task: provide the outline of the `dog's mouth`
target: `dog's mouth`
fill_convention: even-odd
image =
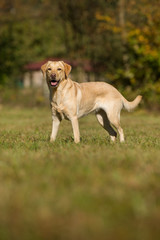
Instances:
[[[57,87],[60,81],[59,79],[59,81],[55,80],[50,80],[50,83],[51,87]]]

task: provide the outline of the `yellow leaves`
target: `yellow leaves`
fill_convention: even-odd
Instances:
[[[148,43],[148,39],[146,37],[143,32],[145,31],[142,30],[137,28],[137,29],[130,30],[128,33],[128,37],[136,37],[138,41],[138,42],[143,43]]]
[[[149,55],[153,57],[153,58],[157,58],[158,56],[158,52],[156,50],[148,49],[150,50],[146,51],[146,55]]]
[[[114,26],[113,25],[112,30],[114,33],[118,33],[122,31],[122,29],[120,27]]]
[[[152,57],[153,58],[157,58],[158,57],[158,53],[157,49],[152,48],[149,44],[147,44],[143,46],[143,52],[142,50],[143,55]]]
[[[136,36],[140,34],[140,29],[132,29],[134,30],[130,30],[128,33],[128,37]]]
[[[150,31],[151,32],[149,27],[147,26],[146,25],[143,29],[143,33],[146,35],[150,35]]]
[[[138,53],[143,55],[144,56],[148,56],[155,59],[156,58],[158,58],[158,52],[156,48],[153,49],[149,44],[144,44],[140,46],[136,44],[135,46],[134,44],[134,50]]]
[[[148,42],[146,38],[142,35],[139,35],[138,38],[139,42],[143,43],[147,43]]]
[[[107,15],[103,16],[105,15],[101,15],[98,11],[96,14],[96,19],[101,21],[112,22],[113,22],[113,19]]]
[[[135,85],[136,83],[136,79],[135,78],[131,78],[130,81],[131,85]]]
[[[121,28],[116,25],[115,21],[116,20],[110,17],[111,16],[105,15],[105,16],[100,14],[98,11],[96,14],[96,19],[102,22],[100,23],[99,27],[100,25],[100,30],[106,30],[111,31],[115,33],[117,33],[121,32]]]
[[[134,48],[137,53],[142,54],[145,56],[150,56],[152,58],[156,58],[158,57],[158,53],[157,48],[152,46],[152,43],[149,38],[151,36],[147,36],[145,33],[147,32],[148,34],[148,28],[140,29],[136,28],[138,29],[134,29],[130,31],[129,31],[127,36],[128,38],[128,40],[134,40]]]

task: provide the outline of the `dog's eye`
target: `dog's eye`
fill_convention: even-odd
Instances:
[[[60,69],[62,68],[58,68],[58,71],[62,70]]]
[[[48,68],[48,71],[52,70],[50,69],[52,68]]]

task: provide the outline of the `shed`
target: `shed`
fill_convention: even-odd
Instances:
[[[54,58],[50,58],[37,62],[31,62],[24,66],[24,71],[23,84],[24,88],[46,88],[46,84],[43,79],[43,76],[41,70],[41,66],[47,62],[48,61],[63,61],[71,65],[72,66],[71,77],[74,81],[81,82],[91,81],[95,81],[95,77],[93,73],[93,68],[89,60],[73,60]]]

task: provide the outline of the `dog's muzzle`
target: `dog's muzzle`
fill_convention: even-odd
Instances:
[[[53,87],[57,87],[60,81],[59,79],[59,81],[55,80],[50,80],[50,86]]]

